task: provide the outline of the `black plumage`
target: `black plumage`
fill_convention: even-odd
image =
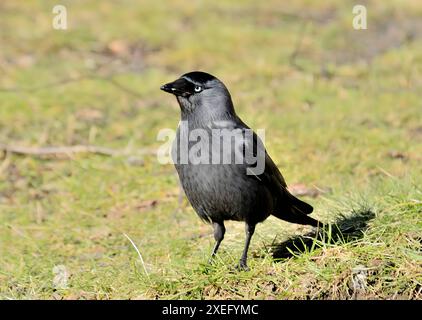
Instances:
[[[246,131],[251,130],[237,115],[234,109],[230,93],[222,82],[213,76],[203,72],[196,71],[185,74],[173,82],[163,85],[161,89],[175,95],[181,108],[181,119],[173,146],[173,159],[183,188],[188,199],[200,218],[213,224],[216,243],[213,250],[212,257],[216,254],[219,246],[224,237],[225,230],[224,221],[229,220],[244,221],[246,229],[246,244],[239,265],[243,269],[247,269],[247,254],[250,241],[255,229],[256,224],[263,221],[271,214],[283,220],[294,223],[318,226],[319,222],[308,216],[313,210],[312,206],[298,199],[289,192],[285,181],[279,170],[265,150],[258,136],[254,132],[251,139],[246,139]],[[247,169],[253,168],[257,163],[235,163],[234,159],[239,146],[233,143],[227,150],[213,146],[210,140],[200,138],[189,142],[188,135],[198,129],[212,137],[215,129],[226,130],[230,132],[236,132],[244,137],[240,148],[244,156],[247,148],[253,146],[253,155],[257,157],[258,151],[262,151],[265,167],[263,171],[256,174],[247,174]],[[187,162],[182,159],[184,155],[182,148],[183,141],[187,143],[189,151],[199,147],[198,154],[210,160],[213,155],[220,155],[220,162],[212,164],[202,161],[198,163],[189,158]],[[230,156],[233,161],[229,163],[221,163],[224,156]],[[208,151],[208,154],[199,154]]]

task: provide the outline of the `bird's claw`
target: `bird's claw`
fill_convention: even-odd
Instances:
[[[236,269],[240,271],[248,271],[250,270],[246,263],[246,261],[242,261],[242,259],[237,266],[236,264]]]

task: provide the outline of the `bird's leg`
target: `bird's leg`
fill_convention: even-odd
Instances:
[[[244,250],[241,258],[239,264],[239,269],[247,271],[249,269],[247,265],[247,255],[251,239],[253,234],[254,234],[255,228],[255,224],[250,224],[246,222],[245,224],[245,228],[246,238]]]
[[[213,223],[215,243],[213,250],[212,255],[210,259],[210,264],[212,261],[212,260],[216,254],[221,243],[224,237],[225,231],[225,227],[223,222],[216,222],[214,221]]]

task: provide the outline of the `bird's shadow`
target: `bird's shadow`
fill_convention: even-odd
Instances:
[[[297,256],[305,252],[310,252],[323,246],[329,244],[340,244],[350,242],[362,238],[363,235],[368,226],[368,222],[374,218],[375,216],[374,212],[369,209],[362,209],[358,210],[354,210],[351,215],[345,216],[340,214],[340,218],[333,224],[327,224],[322,227],[315,230],[304,235],[295,236],[280,243],[273,243],[271,246],[272,257],[277,261],[279,261]]]

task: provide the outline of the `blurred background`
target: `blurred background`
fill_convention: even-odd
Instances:
[[[129,298],[151,299],[246,298],[282,299],[379,298],[420,298],[422,277],[420,264],[422,127],[422,5],[419,0],[318,1],[138,1],[130,0],[108,1],[23,1],[1,0],[0,9],[0,298],[96,299]],[[207,71],[220,79],[229,87],[238,115],[254,129],[265,128],[267,148],[292,189],[315,207],[315,216],[326,221],[336,221],[337,217],[364,208],[376,214],[363,238],[354,242],[326,246],[319,250],[278,262],[273,259],[270,246],[308,229],[271,219],[259,226],[252,246],[251,271],[240,276],[230,271],[241,251],[243,240],[243,224],[231,223],[216,266],[204,267],[213,242],[211,227],[201,223],[187,202],[180,195],[177,178],[173,165],[159,165],[154,152],[162,144],[155,138],[161,128],[176,128],[180,115],[176,100],[158,89],[162,85],[192,70]],[[353,29],[353,8],[357,3],[367,8],[367,30]],[[60,4],[67,10],[67,30],[53,29],[53,7]],[[360,292],[353,286],[353,267],[364,265],[367,283]],[[75,154],[68,148],[76,145],[106,147]],[[143,255],[143,263],[125,235],[130,237]],[[65,147],[57,152],[41,153],[51,146]],[[57,285],[57,271],[62,282]]]

